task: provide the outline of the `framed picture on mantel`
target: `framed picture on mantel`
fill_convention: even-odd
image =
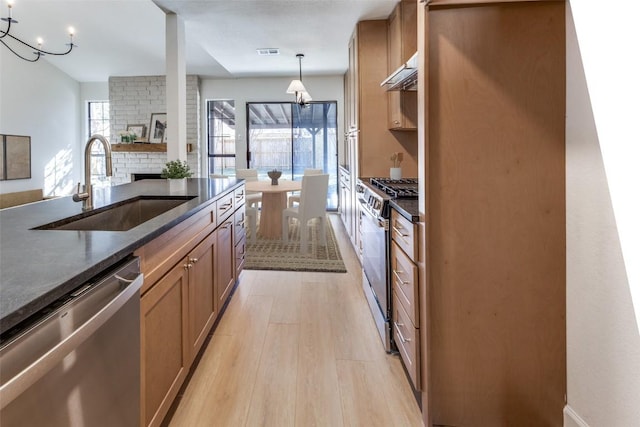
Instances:
[[[167,113],[152,113],[151,118],[149,136],[148,140],[152,143],[161,143],[165,141],[165,135],[167,123]]]
[[[138,141],[143,142],[141,141],[145,141],[146,133],[146,125],[142,124],[128,124],[127,127],[127,131],[131,133],[132,131],[135,135],[135,139],[132,139],[131,142]]]

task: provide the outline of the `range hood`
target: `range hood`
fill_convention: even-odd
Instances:
[[[386,88],[387,91],[417,91],[418,60],[417,51],[408,61],[396,70],[379,85]]]

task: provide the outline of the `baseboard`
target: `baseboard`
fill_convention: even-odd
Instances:
[[[563,410],[564,416],[564,427],[590,427],[569,405],[566,405]]]

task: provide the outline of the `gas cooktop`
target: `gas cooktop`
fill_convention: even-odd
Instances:
[[[392,198],[418,198],[418,178],[404,178],[400,179],[382,178],[370,178],[369,183],[384,192]]]

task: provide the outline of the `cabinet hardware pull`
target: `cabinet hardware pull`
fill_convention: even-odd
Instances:
[[[402,237],[407,237],[410,235],[406,234],[403,234],[402,231],[394,226],[392,228],[394,232],[401,236]]]
[[[223,205],[218,209],[221,210],[225,210],[229,209],[232,205],[232,203],[227,203]]]
[[[184,263],[184,268],[185,270],[189,269],[193,267],[193,264],[189,263],[185,264]]]
[[[397,331],[401,341],[403,343],[411,342],[411,339],[408,339],[404,337],[400,330],[400,327],[404,327],[405,325],[401,323],[395,322],[394,322]]]
[[[224,223],[221,227],[222,228],[227,229],[231,224],[232,223],[228,221]]]
[[[393,272],[393,273],[400,284],[407,285],[410,283],[407,281],[402,280],[402,279],[399,274],[399,273],[403,273],[403,271],[396,271],[395,269],[391,271]]]
[[[198,262],[198,258],[190,258],[190,262],[195,264],[196,263]]]

